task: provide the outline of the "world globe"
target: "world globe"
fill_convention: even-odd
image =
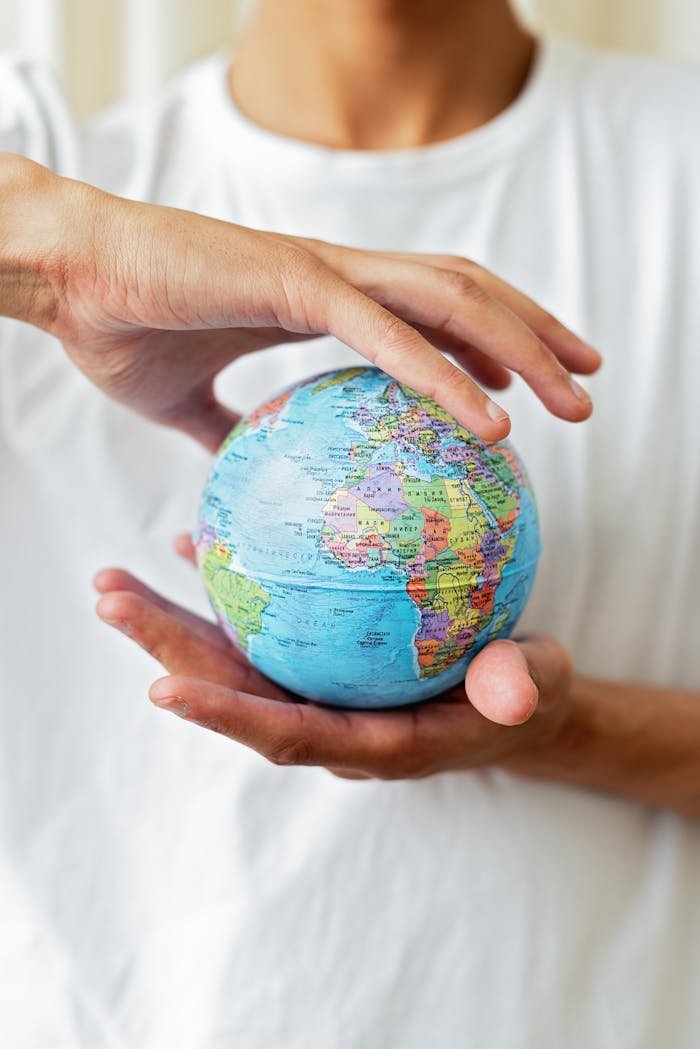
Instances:
[[[323,374],[297,383],[254,410],[235,427],[216,454],[204,491],[194,541],[205,588],[222,629],[258,670],[300,697],[344,707],[381,708],[424,701],[462,681],[469,661],[490,641],[510,635],[529,596],[541,548],[534,496],[522,462],[508,442],[488,444],[459,425],[445,409],[374,367],[355,367]]]

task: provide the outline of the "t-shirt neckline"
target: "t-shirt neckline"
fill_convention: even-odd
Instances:
[[[400,179],[432,178],[444,174],[478,169],[519,148],[533,133],[550,111],[557,94],[552,82],[560,90],[562,71],[567,68],[566,47],[563,42],[552,38],[539,39],[529,76],[515,100],[487,123],[455,137],[421,147],[383,150],[343,150],[285,136],[256,124],[237,107],[229,89],[228,72],[233,57],[229,51],[223,51],[214,56],[215,94],[214,102],[219,122],[220,143],[225,152],[231,152],[238,167],[269,165],[271,170],[283,172],[286,178],[293,176],[309,177],[322,172],[325,177],[354,180],[384,174]]]

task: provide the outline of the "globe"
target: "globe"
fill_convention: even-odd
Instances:
[[[522,462],[508,442],[488,444],[459,425],[445,409],[374,367],[355,367],[323,374],[297,383],[254,410],[235,427],[217,453],[204,489],[194,543],[206,590],[223,631],[261,672],[300,697],[344,707],[378,708],[421,702],[461,682],[469,662],[488,641],[509,635],[530,594],[541,546],[534,496]]]

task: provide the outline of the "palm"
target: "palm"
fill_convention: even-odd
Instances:
[[[82,371],[112,398],[128,405],[154,422],[177,427],[214,451],[237,421],[237,416],[218,402],[214,392],[215,378],[226,366],[243,354],[307,337],[275,328],[245,328],[202,331],[165,331],[147,327],[129,331],[102,332],[95,325],[82,332],[79,339],[63,342],[67,353]]]
[[[343,710],[309,703],[287,692],[256,670],[213,623],[163,598],[122,569],[107,569],[96,576],[96,585],[102,596],[97,609],[103,620],[123,629],[163,665],[171,676],[152,686],[151,696],[157,704],[171,696],[170,708],[199,724],[253,747],[278,764],[320,764],[349,779],[367,776],[389,778],[421,776],[443,770],[488,765],[506,755],[515,742],[534,734],[526,723],[539,699],[545,711],[565,688],[570,670],[566,653],[551,639],[540,639],[550,665],[541,677],[553,679],[539,694],[519,646],[511,642],[493,642],[472,662],[467,679],[469,699],[464,687],[455,688],[424,704],[387,710]],[[192,560],[192,549],[188,539],[179,538],[180,553]]]
[[[129,573],[119,569],[108,569],[97,575],[96,584],[101,593],[110,595],[109,606],[101,605],[100,614],[114,624],[128,623],[130,636],[146,649],[172,674],[199,678],[235,691],[241,691],[270,700],[306,704],[306,700],[280,687],[252,666],[243,653],[228,640],[218,625],[166,599]],[[467,704],[464,688],[454,688],[426,704],[405,709],[369,713],[322,708],[347,729],[348,721],[362,723],[370,720],[374,727],[381,726],[382,716],[393,722],[409,715],[414,728],[454,710],[455,703]]]

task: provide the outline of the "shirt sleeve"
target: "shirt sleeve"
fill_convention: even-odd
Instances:
[[[69,177],[79,177],[79,148],[76,127],[63,93],[51,69],[26,56],[0,52],[0,151],[18,153]]]

